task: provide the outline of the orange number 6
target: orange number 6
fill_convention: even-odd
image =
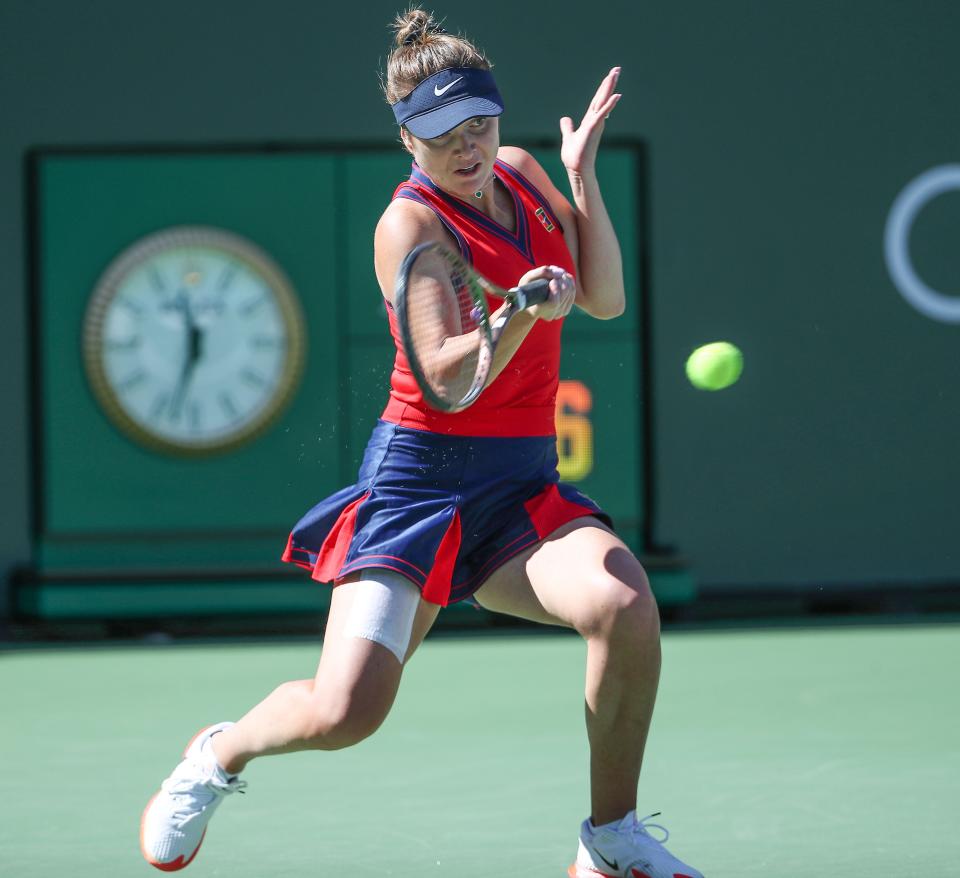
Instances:
[[[568,481],[578,481],[589,475],[593,467],[593,432],[589,414],[592,408],[592,396],[588,388],[582,382],[574,380],[564,380],[559,383],[556,405],[556,423],[560,479]]]

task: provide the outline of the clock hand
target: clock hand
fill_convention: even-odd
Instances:
[[[202,358],[204,333],[202,329],[194,323],[190,326],[189,355],[190,362],[194,365]]]
[[[172,418],[177,419],[180,415],[188,386],[194,370],[202,354],[203,331],[195,322],[186,295],[181,292],[177,302],[182,308],[186,321],[186,326],[188,333],[186,349],[186,358],[183,364],[179,380],[172,399],[170,413]]]

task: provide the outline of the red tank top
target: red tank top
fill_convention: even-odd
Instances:
[[[388,306],[390,329],[397,348],[389,400],[381,418],[389,422],[437,433],[482,436],[538,436],[555,434],[555,403],[559,377],[560,341],[563,320],[537,321],[503,371],[468,409],[454,414],[440,412],[430,407],[423,399],[404,354],[395,312]],[[494,172],[513,198],[516,220],[515,232],[508,230],[466,202],[441,190],[414,164],[410,179],[399,186],[392,197],[410,199],[429,206],[456,240],[463,258],[484,276],[503,289],[514,287],[525,272],[540,265],[557,265],[574,274],[575,267],[558,220],[545,197],[522,174],[504,162],[496,160]],[[491,311],[502,304],[502,299],[487,296]]]

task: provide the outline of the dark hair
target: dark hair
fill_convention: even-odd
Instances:
[[[489,70],[492,66],[482,52],[463,36],[448,33],[439,22],[435,21],[432,14],[418,7],[411,7],[406,12],[397,15],[391,27],[396,31],[394,45],[387,59],[385,80],[383,88],[388,103],[392,104],[406,96],[423,80],[444,69],[462,67]]]

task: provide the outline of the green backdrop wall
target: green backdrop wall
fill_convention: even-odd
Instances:
[[[373,230],[395,187],[410,173],[409,157],[390,146],[383,148],[105,153],[61,151],[34,155],[31,200],[36,219],[32,282],[36,358],[35,555],[38,570],[238,570],[275,564],[294,521],[314,503],[353,481],[370,432],[386,401],[394,349],[371,262]],[[96,398],[81,360],[82,326],[95,289],[114,258],[146,235],[183,226],[213,227],[241,236],[270,255],[289,278],[301,306],[307,351],[304,373],[290,405],[270,428],[244,445],[197,458],[152,447],[120,430]],[[576,313],[565,325],[559,426],[561,473],[604,503],[626,541],[642,552],[644,440],[640,410],[639,308],[624,319],[598,322]],[[607,148],[598,166],[611,183],[610,213],[629,247],[623,264],[630,291],[638,296],[638,253],[643,151],[639,144]],[[168,301],[190,273],[190,258],[181,255],[163,277]],[[143,374],[149,351],[118,367],[120,379]],[[133,335],[166,333],[161,317],[148,328],[141,318]],[[197,271],[198,299],[209,298],[216,276],[201,279]],[[172,407],[162,402],[157,423],[171,423]],[[162,377],[153,392],[154,401],[167,399]],[[166,354],[178,375],[175,347]],[[177,318],[173,334],[184,333]]]
[[[491,53],[507,104],[504,140],[555,136],[560,115],[580,113],[606,68],[622,63],[624,99],[609,124],[611,133],[641,137],[650,143],[652,178],[652,304],[659,541],[676,544],[692,562],[702,586],[960,581],[956,502],[960,465],[955,447],[960,428],[959,325],[931,319],[910,306],[891,280],[884,258],[884,228],[897,195],[920,174],[959,163],[960,8],[951,2],[716,3],[604,3],[590,9],[535,2],[519,6],[497,1],[479,7],[453,2],[440,9]],[[32,561],[28,348],[25,261],[24,155],[37,145],[390,140],[393,128],[376,86],[393,3],[322,9],[313,3],[173,2],[144,6],[106,0],[80,6],[10,2],[0,5],[0,291],[7,309],[0,327],[0,398],[4,406],[0,468],[0,568]],[[908,241],[918,276],[951,301],[960,295],[960,191],[947,187],[918,214]],[[681,363],[692,346],[725,337],[744,348],[747,369],[739,386],[722,394],[697,393],[684,382]]]

